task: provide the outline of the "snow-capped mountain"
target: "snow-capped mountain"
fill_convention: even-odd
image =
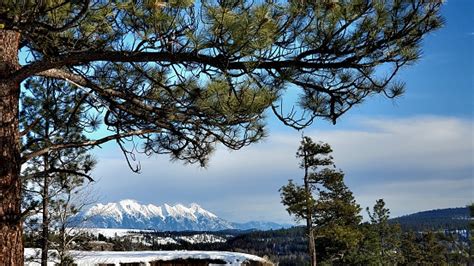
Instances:
[[[149,229],[163,231],[216,231],[230,229],[246,230],[247,229],[259,229],[263,230],[274,229],[284,227],[277,224],[261,222],[252,222],[249,224],[243,224],[231,223],[204,209],[196,203],[186,206],[181,204],[171,205],[165,204],[158,206],[151,204],[143,205],[134,200],[128,199],[122,201],[104,204],[97,204],[77,216],[75,220],[80,221],[84,220],[81,226],[95,228],[115,228],[138,229]]]
[[[230,223],[218,217],[214,214],[204,209],[199,205],[194,203],[189,206],[185,206],[181,204],[177,204],[173,206],[166,204],[159,206],[151,204],[143,205],[134,200],[127,199],[115,203],[99,204],[93,206],[80,216],[85,217],[86,221],[85,225],[88,227],[111,228],[150,229],[164,231],[215,231],[233,228]]]

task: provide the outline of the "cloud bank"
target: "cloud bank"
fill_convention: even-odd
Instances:
[[[346,173],[346,182],[363,208],[373,205],[378,198],[384,198],[394,216],[427,209],[462,206],[474,201],[474,125],[473,121],[449,117],[425,116],[404,118],[370,118],[358,119],[350,129],[337,128],[326,130],[308,130],[304,133],[315,140],[327,142],[333,147],[336,165]],[[271,129],[270,136],[260,143],[241,150],[232,152],[220,147],[211,159],[209,167],[205,169],[190,165],[185,166],[177,162],[171,163],[166,156],[156,156],[149,158],[141,158],[142,173],[138,175],[131,173],[115,148],[111,146],[97,153],[99,163],[94,174],[100,181],[96,185],[102,194],[103,201],[114,201],[126,198],[132,198],[145,203],[187,203],[196,202],[220,216],[231,221],[268,220],[283,222],[291,221],[280,202],[278,189],[290,179],[299,180],[302,174],[298,167],[295,155],[302,133],[278,133],[276,129]]]

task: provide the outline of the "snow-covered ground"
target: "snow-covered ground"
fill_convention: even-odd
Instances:
[[[148,266],[150,262],[159,260],[168,261],[178,259],[202,259],[221,260],[226,262],[226,265],[241,265],[244,261],[267,262],[262,258],[249,254],[221,251],[129,251],[125,252],[111,251],[72,251],[71,254],[75,259],[75,263],[81,266],[93,266],[104,263],[118,265],[121,263],[144,263]],[[28,248],[25,251],[26,266],[34,266],[41,265],[37,262],[29,262],[28,258],[35,256],[37,250]],[[54,260],[47,264],[50,265],[54,265]]]

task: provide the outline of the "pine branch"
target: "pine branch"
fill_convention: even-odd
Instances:
[[[24,136],[25,135],[35,127],[41,120],[41,118],[39,117],[37,118],[28,126],[22,131],[20,133],[20,137]]]
[[[111,135],[95,140],[90,140],[82,142],[76,142],[55,144],[45,148],[23,155],[21,159],[22,164],[38,156],[40,156],[49,152],[68,148],[89,147],[97,146],[112,140],[117,140],[133,136],[136,136],[148,134],[156,132],[156,129],[146,129],[144,130],[137,130],[123,133],[119,133]]]
[[[252,66],[253,70],[262,69],[283,69],[292,68],[317,70],[322,69],[338,69],[357,68],[367,65],[354,63],[352,59],[346,59],[340,62],[320,62],[297,60],[292,59],[275,61],[270,60],[264,61],[257,60],[239,61],[234,61],[221,55],[215,56],[211,56],[189,52],[174,53],[166,52],[140,52],[118,51],[104,51],[100,52],[89,51],[83,52],[75,53],[59,57],[42,60],[23,67],[12,74],[11,78],[21,81],[32,75],[38,75],[38,74],[52,69],[56,69],[67,66],[80,65],[98,61],[119,62],[123,63],[146,62],[181,64],[200,64],[206,66],[213,67],[222,71],[231,70],[240,70],[244,72],[248,72],[248,66]]]

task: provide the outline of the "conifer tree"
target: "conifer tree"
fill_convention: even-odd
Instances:
[[[411,231],[410,231],[402,235],[401,250],[403,257],[403,261],[405,264],[414,265],[418,265],[422,264],[423,260],[423,257],[421,248],[415,232]]]
[[[87,126],[86,122],[92,122],[87,119],[85,111],[80,100],[83,96],[72,87],[62,82],[58,83],[48,79],[29,80],[25,86],[25,94],[22,98],[23,107],[20,126],[24,127],[31,125],[23,138],[22,149],[25,151],[43,149],[48,147],[57,139],[71,142],[85,140],[86,138],[83,131]],[[51,233],[50,229],[54,227],[55,218],[51,216],[51,210],[55,209],[64,193],[69,194],[71,190],[83,185],[85,178],[92,180],[89,174],[95,162],[91,155],[87,153],[88,148],[80,147],[72,147],[65,149],[46,153],[29,162],[23,172],[24,198],[25,217],[29,212],[33,213],[37,212],[41,213],[41,265],[47,265],[48,258],[49,242]]]
[[[421,249],[423,257],[422,264],[446,264],[446,259],[445,255],[447,252],[445,247],[439,242],[435,233],[431,231],[423,233],[421,241]]]
[[[379,253],[375,252],[380,248],[377,244],[377,236],[369,223],[365,222],[365,223],[360,224],[359,229],[362,235],[362,237],[357,247],[349,253],[345,259],[348,264],[355,265],[375,265],[379,264]]]
[[[128,149],[123,140],[141,138],[146,153],[170,154],[173,159],[205,164],[217,141],[234,150],[255,142],[264,136],[264,112],[269,109],[286,124],[301,129],[319,117],[335,122],[337,118],[369,96],[379,94],[392,98],[403,93],[403,83],[395,81],[396,72],[420,58],[420,42],[426,34],[440,27],[443,22],[438,13],[443,0],[353,0],[293,1],[139,0],[86,0],[82,1],[60,0],[2,0],[0,6],[0,152],[0,265],[21,265],[23,261],[20,170],[23,164],[50,152],[73,147],[89,147],[115,140],[130,160],[137,146]],[[21,82],[38,76],[67,81],[94,99],[88,102],[111,132],[94,139],[70,142],[55,138],[49,147],[33,151],[21,151],[19,121]],[[301,97],[298,102],[306,116],[302,118],[293,112],[285,113],[282,104],[285,88],[300,90]],[[23,61],[19,61],[19,50],[24,52]],[[132,168],[138,172],[136,165],[131,163]]]
[[[388,222],[390,213],[389,209],[385,207],[385,203],[383,199],[378,199],[371,213],[369,208],[366,209],[370,218],[371,228],[375,234],[375,239],[371,240],[376,244],[373,251],[376,255],[378,263],[384,265],[393,265],[402,261],[402,258],[400,250],[401,242],[401,229],[399,225],[393,225]]]
[[[335,263],[343,264],[348,263],[346,256],[356,248],[361,240],[362,236],[359,227],[362,218],[359,214],[361,210],[360,206],[356,202],[352,193],[344,183],[344,172],[340,171],[329,171],[321,174],[327,175],[325,183],[320,191],[315,216],[317,246],[317,250],[321,251],[321,260],[331,265]]]
[[[331,147],[325,143],[314,143],[311,138],[304,136],[296,156],[300,159],[300,168],[304,170],[303,184],[299,185],[290,180],[288,184],[280,189],[282,200],[289,214],[294,216],[298,220],[304,220],[306,224],[306,232],[308,239],[308,250],[310,257],[311,265],[316,265],[317,261],[316,249],[318,245],[315,240],[319,238],[322,244],[319,249],[322,255],[319,260],[328,262],[343,261],[345,255],[358,244],[361,235],[357,228],[361,220],[359,206],[355,201],[351,191],[345,185],[343,181],[344,174],[334,166]]]

